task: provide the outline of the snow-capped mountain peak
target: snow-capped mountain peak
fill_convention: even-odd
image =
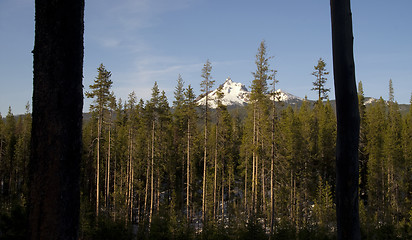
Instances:
[[[223,93],[222,104],[227,105],[236,105],[243,106],[248,102],[248,98],[249,92],[245,85],[240,83],[234,82],[229,76],[225,82],[216,89],[208,93],[208,103],[210,108],[217,108],[217,93],[219,89]],[[206,95],[197,100],[199,105],[205,105]]]
[[[225,82],[216,89],[208,93],[208,104],[210,108],[217,108],[218,104],[217,103],[217,93],[219,89],[223,93],[222,104],[229,106],[237,105],[238,106],[243,106],[249,103],[249,97],[250,93],[244,84],[235,82],[229,77]],[[290,102],[294,102],[304,100],[293,95],[278,89],[276,92],[276,97],[275,101]],[[205,105],[206,100],[206,96],[200,96],[197,101],[199,105]]]

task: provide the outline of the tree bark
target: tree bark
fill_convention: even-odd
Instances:
[[[153,119],[152,124],[152,138],[151,157],[151,173],[150,184],[151,188],[150,193],[150,202],[149,219],[149,230],[151,225],[153,212],[154,198],[154,158],[154,154],[155,136],[155,122]]]
[[[276,115],[275,94],[272,103],[272,116],[271,137],[271,155],[270,186],[270,239],[271,239],[274,232],[274,215],[275,217],[274,210],[275,212],[274,203],[274,191],[275,193],[274,184],[274,172],[275,152],[275,131]],[[275,89],[275,80],[273,84],[273,89]]]
[[[190,139],[191,135],[190,130],[190,119],[188,119],[187,124],[187,176],[186,176],[187,178],[186,200],[187,221],[188,224],[190,224]]]
[[[52,1],[35,0],[35,28],[34,63],[33,118],[31,139],[32,143],[29,178],[30,182],[29,205],[29,239],[77,239],[79,227],[79,209],[80,205],[79,182],[82,139],[82,119],[83,97],[82,81],[83,68],[84,0],[67,1],[59,0]]]
[[[358,101],[355,77],[355,68],[353,56],[353,44],[352,21],[350,5],[350,0],[331,0],[332,43],[333,49],[333,56],[334,78],[337,115],[337,135],[336,158],[336,191],[338,239],[360,239],[359,213],[358,198],[358,180],[359,176],[358,157],[359,135],[359,125],[360,121],[359,116]]]
[[[213,219],[216,220],[216,211],[217,205],[216,206],[217,199],[216,201],[217,195],[217,167],[218,149],[218,123],[216,124],[215,137],[215,148],[214,167],[214,179],[213,198]]]
[[[96,210],[96,218],[98,217],[99,213],[99,198],[100,180],[100,147],[101,129],[101,123],[102,121],[101,114],[99,114],[98,123],[98,127],[97,146],[97,150],[96,169]]]
[[[203,172],[203,177],[202,196],[202,218],[203,228],[205,227],[206,223],[206,177],[207,157],[207,133],[208,115],[207,117],[208,109],[208,88],[206,88],[206,97],[205,118],[204,137],[204,153]]]
[[[105,199],[106,207],[106,211],[109,212],[110,208],[110,175],[111,149],[111,135],[112,121],[112,113],[110,112],[109,128],[108,139],[108,152],[107,161],[106,180],[106,192]]]

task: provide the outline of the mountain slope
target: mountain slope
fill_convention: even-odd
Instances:
[[[232,78],[227,78],[225,82],[221,85],[222,89],[223,96],[222,101],[223,104],[229,106],[243,106],[247,105],[249,101],[249,97],[250,93],[244,84],[235,82],[230,79]],[[304,100],[291,94],[278,89],[276,91],[278,95],[275,101],[279,101],[286,102],[292,104],[297,103]],[[209,105],[210,108],[217,108],[217,94],[218,88],[208,93]],[[205,95],[200,95],[197,100],[198,105],[205,105],[205,101],[206,99]]]

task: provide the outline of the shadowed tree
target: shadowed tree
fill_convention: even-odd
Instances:
[[[358,101],[355,77],[355,68],[353,56],[353,44],[352,17],[350,5],[350,0],[330,0],[331,10],[332,36],[334,79],[337,117],[336,175],[336,194],[338,239],[360,239],[358,192],[359,169],[358,164],[359,128],[359,116]]]
[[[67,1],[63,0],[35,0],[35,25],[34,64],[33,116],[32,131],[32,146],[30,163],[29,226],[29,239],[78,239],[80,198],[79,189],[79,177],[82,141],[81,134],[83,99],[82,79],[84,18],[84,0]]]

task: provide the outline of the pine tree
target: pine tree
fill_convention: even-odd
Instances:
[[[148,123],[150,123],[151,129],[151,147],[150,166],[148,163],[147,170],[148,174],[150,170],[150,196],[149,219],[149,230],[152,222],[153,213],[154,209],[155,193],[155,188],[154,183],[155,185],[154,166],[155,158],[159,154],[155,151],[158,143],[156,141],[158,137],[156,135],[156,126],[158,123],[159,115],[160,95],[159,97],[160,92],[158,86],[156,81],[152,89],[152,96],[150,100],[147,104]],[[148,188],[147,184],[145,188]]]
[[[387,190],[386,194],[389,202],[388,214],[391,215],[391,219],[392,223],[398,222],[400,220],[393,217],[399,216],[400,195],[402,195],[399,190],[404,170],[404,163],[402,145],[402,123],[401,116],[398,104],[394,99],[394,93],[392,84],[392,80],[389,80],[389,91],[388,114],[387,116],[388,122],[387,128],[385,134],[384,144],[385,164],[387,179]]]
[[[331,89],[325,88],[326,80],[327,80],[326,76],[330,73],[326,71],[326,64],[322,58],[320,58],[317,65],[315,66],[314,67],[315,71],[311,74],[316,77],[316,79],[313,83],[314,87],[310,90],[318,91],[318,101],[322,101],[328,98],[328,93]]]
[[[110,90],[113,83],[111,79],[111,72],[106,70],[103,64],[99,64],[101,65],[97,68],[98,72],[98,75],[95,79],[93,84],[89,86],[92,92],[85,92],[86,97],[90,98],[94,98],[93,104],[90,106],[90,110],[96,114],[97,120],[97,146],[96,169],[96,218],[99,214],[100,202],[100,150],[100,143],[102,136],[102,132],[103,126],[108,109],[110,106],[110,104],[114,102],[114,96]]]
[[[276,152],[276,136],[275,138],[277,128],[278,116],[277,118],[276,100],[280,101],[278,94],[276,90],[276,83],[278,83],[278,79],[277,81],[275,77],[276,71],[275,69],[272,76],[272,88],[270,94],[272,102],[271,115],[271,151],[270,155],[271,160],[270,169],[270,236],[274,235],[275,213],[275,162],[277,153]]]
[[[295,112],[289,104],[282,114],[281,126],[282,132],[281,147],[282,151],[281,154],[284,159],[284,169],[280,175],[281,180],[284,184],[282,191],[286,192],[282,200],[286,204],[285,208],[289,210],[286,214],[287,214],[292,226],[297,230],[301,221],[301,215],[302,211],[301,206],[302,198],[305,196],[300,194],[301,183],[304,183],[303,175],[305,170],[302,155],[302,147],[303,141],[302,134],[302,123]]]
[[[248,118],[251,118],[252,124],[252,141],[248,144],[252,144],[252,204],[251,208],[254,218],[261,206],[263,213],[266,207],[265,184],[265,161],[267,160],[265,157],[267,151],[265,141],[270,144],[270,138],[265,134],[270,132],[269,115],[269,98],[267,94],[267,82],[273,79],[275,71],[270,69],[269,61],[271,57],[268,58],[265,41],[262,41],[259,46],[256,56],[255,63],[257,68],[255,72],[252,72],[253,78],[251,88],[249,112],[248,113]],[[258,198],[258,187],[261,186],[261,191],[262,197],[260,198],[262,203],[259,207]],[[259,175],[259,167],[261,171]]]
[[[186,147],[186,218],[189,225],[191,221],[191,205],[190,201],[191,197],[192,181],[194,173],[193,172],[193,160],[192,160],[194,144],[193,136],[196,136],[196,127],[197,117],[196,108],[195,95],[190,84],[186,89],[184,93],[185,100],[184,103],[184,112],[186,123],[186,142],[187,140]]]
[[[209,99],[208,98],[208,94],[210,90],[214,83],[214,80],[212,80],[211,73],[212,68],[211,64],[208,59],[203,67],[201,77],[204,79],[201,83],[201,91],[205,96],[204,120],[204,146],[203,169],[203,176],[202,199],[202,221],[205,227],[205,225],[207,220],[206,213],[206,184],[207,160],[207,153],[208,137],[207,139],[208,133],[208,113],[209,109],[208,104]]]
[[[135,163],[136,159],[135,154],[136,142],[135,144],[136,139],[136,135],[138,120],[137,98],[134,92],[129,94],[127,103],[125,107],[126,109],[127,122],[126,124],[128,135],[128,145],[127,143],[128,148],[127,152],[128,156],[127,165],[127,190],[126,197],[127,195],[126,202],[128,219],[132,221],[133,217],[134,191],[134,187]]]
[[[16,172],[15,181],[16,188],[14,193],[20,196],[17,196],[17,200],[22,203],[26,200],[28,191],[28,165],[30,157],[30,151],[31,145],[30,141],[31,131],[32,119],[30,111],[30,105],[28,102],[26,105],[26,112],[24,116],[19,117],[18,126],[18,130],[16,146],[14,156],[15,154],[16,166],[15,170]]]
[[[410,184],[410,180],[407,176],[412,176],[412,95],[411,95],[409,111],[404,118],[403,125],[402,145],[404,162],[404,172],[401,177],[403,178],[401,183],[402,187],[402,191],[406,196],[400,205],[400,211],[406,220],[408,218],[407,214],[409,211],[409,229],[412,230],[412,184]]]
[[[318,129],[317,149],[318,153],[317,152],[319,162],[318,169],[324,181],[330,182],[331,186],[335,186],[335,178],[336,174],[335,167],[335,161],[336,135],[336,118],[329,99],[325,104],[316,104],[315,109],[317,115]]]
[[[386,208],[388,205],[385,192],[386,187],[385,176],[384,153],[383,151],[384,147],[384,134],[386,131],[387,125],[386,114],[386,108],[384,100],[382,98],[377,102],[371,105],[367,113],[367,127],[368,125],[367,134],[368,144],[367,148],[369,157],[367,165],[368,173],[367,177],[368,203],[369,211],[373,212],[376,217],[375,222],[379,219],[384,219]]]
[[[368,143],[367,138],[367,128],[366,109],[365,100],[362,81],[359,81],[358,86],[358,100],[359,104],[360,122],[359,146],[359,162],[360,182],[359,186],[360,190],[360,197],[366,205],[367,197],[367,171],[368,173],[367,166],[368,159],[367,148]]]
[[[336,220],[335,209],[334,205],[331,185],[326,181],[325,182],[320,176],[318,182],[317,194],[314,203],[314,207],[313,209],[317,225],[322,228],[328,230],[334,227]]]
[[[174,110],[172,115],[173,119],[172,127],[173,135],[173,155],[170,162],[170,167],[176,172],[171,174],[170,179],[173,190],[175,196],[176,208],[180,210],[184,200],[184,181],[185,183],[184,175],[185,170],[186,144],[187,142],[185,136],[187,132],[187,124],[185,121],[184,107],[185,101],[185,95],[184,82],[180,74],[179,75],[177,80],[177,84],[175,88],[174,95],[173,108]]]
[[[17,139],[16,132],[16,121],[15,117],[12,112],[12,108],[9,106],[8,112],[6,116],[5,123],[5,128],[4,130],[6,146],[5,147],[5,152],[3,164],[4,168],[3,177],[3,185],[4,203],[10,204],[12,199],[11,198],[13,194],[14,190],[13,185],[14,187],[13,180],[14,170],[16,166],[14,166],[15,162],[15,155]]]

